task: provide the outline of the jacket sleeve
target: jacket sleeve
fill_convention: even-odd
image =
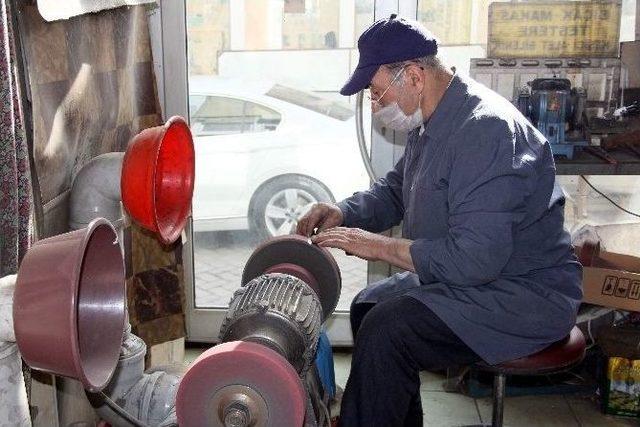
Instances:
[[[379,232],[384,231],[400,223],[404,214],[404,208],[402,194],[402,189],[404,169],[404,155],[391,171],[374,183],[369,190],[356,193],[352,196],[338,203],[344,217],[343,226],[361,228],[373,232]]]
[[[422,283],[438,281],[457,286],[474,286],[490,282],[497,278],[507,263],[513,251],[513,230],[525,217],[526,199],[532,190],[528,187],[534,179],[530,175],[532,168],[527,162],[533,160],[525,156],[520,158],[514,154],[516,149],[516,140],[514,136],[500,132],[487,132],[486,127],[472,132],[466,132],[467,136],[454,146],[449,158],[451,169],[448,194],[449,214],[447,236],[437,239],[416,239],[410,248],[413,263]],[[482,133],[488,136],[478,138]]]

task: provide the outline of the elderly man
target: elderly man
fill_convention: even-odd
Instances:
[[[581,297],[581,267],[573,253],[568,233],[563,228],[563,194],[555,183],[555,167],[548,142],[507,100],[472,80],[455,74],[438,60],[436,39],[419,24],[394,16],[374,23],[359,39],[360,63],[340,93],[350,96],[367,87],[371,90],[373,117],[385,127],[410,133],[403,156],[389,173],[370,188],[334,205],[318,203],[300,220],[297,231],[320,246],[338,248],[363,259],[384,261],[408,271],[371,285],[357,295],[351,307],[351,324],[355,342],[351,372],[343,398],[340,422],[342,426],[422,426],[419,370],[468,364],[481,360],[493,364],[531,354],[566,336],[574,324]],[[375,234],[403,222],[403,239]]]

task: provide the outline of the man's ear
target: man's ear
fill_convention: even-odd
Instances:
[[[417,64],[412,64],[407,67],[406,72],[409,79],[410,84],[415,87],[416,87],[422,91],[424,87],[425,79],[423,68]]]

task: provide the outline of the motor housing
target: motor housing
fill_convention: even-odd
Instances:
[[[284,356],[292,365],[300,375],[304,375],[313,361],[322,321],[321,305],[314,291],[303,281],[290,275],[276,273],[260,276],[236,291],[231,301],[230,306],[220,332],[220,341],[252,341],[266,346]]]

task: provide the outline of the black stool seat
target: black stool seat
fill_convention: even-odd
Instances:
[[[488,365],[483,362],[477,363],[476,367],[481,370],[510,375],[542,375],[557,372],[561,372],[581,362],[585,354],[586,342],[583,334],[577,326],[574,326],[569,335],[563,339],[534,354],[514,360],[505,362],[495,365]]]

